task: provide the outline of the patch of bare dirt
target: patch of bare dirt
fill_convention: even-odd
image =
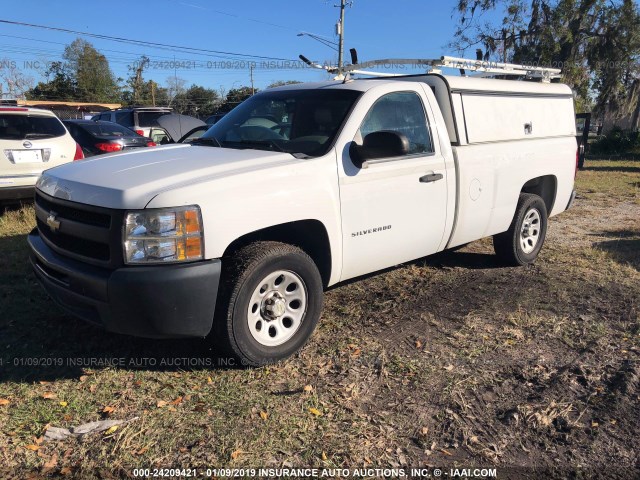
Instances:
[[[350,319],[325,328],[319,341],[323,346],[333,334],[346,333],[353,343],[334,359],[334,367],[322,380],[327,388],[353,383],[360,393],[348,406],[378,426],[377,436],[383,435],[394,448],[382,452],[390,465],[460,466],[469,464],[502,467],[506,478],[638,478],[640,467],[636,434],[640,425],[639,358],[640,322],[637,309],[640,302],[640,277],[637,270],[637,249],[622,258],[607,251],[606,241],[638,240],[640,206],[631,202],[605,206],[593,201],[579,199],[574,209],[551,220],[546,248],[536,264],[525,268],[504,268],[495,262],[490,241],[475,242],[459,252],[447,252],[328,293],[327,317]]]

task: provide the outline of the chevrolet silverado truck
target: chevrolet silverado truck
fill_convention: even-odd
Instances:
[[[432,74],[300,84],[267,90],[246,100],[191,144],[172,145],[98,157],[46,170],[38,182],[35,199],[37,226],[28,236],[34,273],[51,297],[69,313],[114,332],[147,337],[210,337],[220,349],[246,365],[259,365],[289,357],[306,343],[321,316],[324,288],[492,235],[497,256],[506,264],[523,265],[534,262],[544,242],[549,218],[568,209],[575,195],[576,149],[573,97],[570,88],[561,84]]]

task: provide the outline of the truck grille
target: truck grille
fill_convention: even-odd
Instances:
[[[123,211],[91,206],[51,197],[37,190],[35,200],[35,206],[37,225],[41,237],[49,247],[59,254],[95,265],[109,267],[116,267],[122,264],[121,241],[121,228],[123,216]]]

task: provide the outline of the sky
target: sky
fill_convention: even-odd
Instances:
[[[297,61],[299,53],[317,62],[337,62],[337,51],[307,35],[299,36],[300,32],[308,32],[336,43],[335,24],[339,16],[338,0],[236,0],[223,2],[214,0],[175,0],[90,2],[86,0],[24,0],[16,1],[2,0],[0,19],[116,37],[135,42],[119,42],[102,38],[84,37],[106,56],[115,75],[124,78],[129,75],[128,67],[145,54],[152,61],[143,76],[165,86],[170,76],[186,80],[186,85],[196,84],[215,89],[227,89],[250,84],[250,62],[255,62],[253,73],[255,88],[263,88],[277,80],[317,81],[329,78],[325,72],[301,67]],[[349,59],[349,48],[356,47],[360,61],[384,58],[436,58],[446,54],[456,54],[446,48],[455,31],[454,0],[429,1],[421,0],[354,0],[346,11],[345,30],[345,59]],[[17,67],[36,81],[41,80],[46,62],[60,60],[65,46],[79,36],[71,33],[0,23],[0,60],[12,60]],[[141,45],[140,41],[205,50],[176,51],[169,47]],[[421,73],[415,69],[405,73]]]

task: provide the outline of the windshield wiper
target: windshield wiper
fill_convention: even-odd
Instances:
[[[286,151],[285,149],[274,140],[242,140],[234,143],[251,146],[260,147],[272,147],[269,149],[280,151],[280,152],[291,153]]]
[[[213,137],[201,137],[196,139],[195,139],[190,142],[193,145],[201,145],[212,146],[222,148],[222,144],[221,143],[217,138]]]

